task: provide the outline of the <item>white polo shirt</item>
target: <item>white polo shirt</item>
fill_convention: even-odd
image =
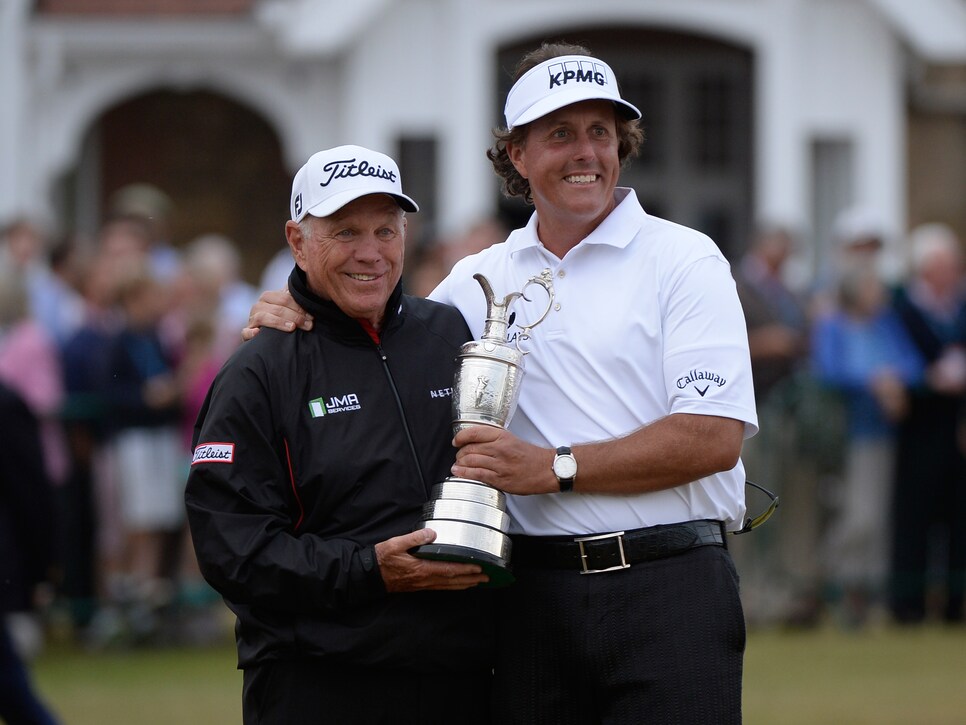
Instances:
[[[548,268],[552,271],[556,304],[521,347],[527,351],[518,408],[508,428],[522,439],[546,448],[600,441],[624,436],[671,413],[694,413],[743,420],[746,438],[758,432],[746,328],[729,265],[712,240],[699,232],[646,214],[631,189],[616,189],[617,208],[561,260],[538,240],[536,212],[525,228],[513,231],[506,241],[460,261],[430,297],[457,306],[477,339],[482,335],[486,309],[485,295],[472,274],[481,273],[488,279],[498,300],[511,292],[522,290],[528,279]],[[626,495],[570,493],[507,497],[515,533],[534,535],[594,534],[697,519],[719,519],[738,529],[745,514],[743,465],[739,462],[734,469],[664,491]],[[511,308],[519,321],[536,319],[546,307],[547,295],[535,284],[526,291],[531,301],[517,300]]]

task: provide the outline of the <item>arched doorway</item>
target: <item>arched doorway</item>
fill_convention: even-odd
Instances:
[[[752,54],[748,50],[708,38],[659,29],[599,28],[532,38],[501,48],[497,58],[501,100],[505,98],[511,84],[510,73],[524,53],[538,46],[544,39],[583,44],[614,67],[624,97],[641,109],[645,140],[640,157],[622,172],[621,184],[634,187],[645,209],[650,213],[703,231],[711,236],[732,261],[744,250],[752,228],[753,170]],[[500,209],[518,222],[529,214],[529,209],[502,200]],[[502,106],[496,110],[496,124],[503,126]]]
[[[89,185],[88,203],[97,207],[96,222],[101,222],[112,193],[130,183],[148,183],[164,191],[173,200],[169,233],[171,243],[180,248],[201,234],[220,233],[234,240],[243,256],[243,274],[250,282],[257,282],[264,265],[284,243],[284,223],[289,217],[290,174],[284,167],[279,139],[271,126],[260,115],[239,103],[211,91],[179,92],[159,89],[128,100],[105,111],[87,135],[75,185]],[[91,219],[91,210],[74,209],[74,219]]]

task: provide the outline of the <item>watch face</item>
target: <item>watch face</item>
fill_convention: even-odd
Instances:
[[[569,479],[574,477],[577,471],[577,467],[576,460],[571,455],[563,455],[557,457],[554,462],[553,467],[556,476],[561,479]]]

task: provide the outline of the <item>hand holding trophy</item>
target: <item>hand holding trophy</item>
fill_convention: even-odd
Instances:
[[[531,329],[544,320],[552,307],[554,294],[550,269],[545,269],[541,274],[531,277],[521,291],[511,293],[498,302],[489,281],[481,274],[474,274],[486,297],[487,311],[482,339],[465,343],[461,349],[453,391],[454,433],[470,425],[487,425],[506,428],[516,408],[524,367],[525,352],[518,345],[529,338]],[[430,528],[438,534],[434,542],[415,548],[412,553],[423,558],[478,564],[490,578],[489,587],[503,586],[514,581],[510,571],[511,541],[507,534],[510,518],[506,511],[505,494],[483,482],[462,478],[448,477],[432,488],[432,499],[423,507],[423,515],[415,528]],[[525,292],[533,283],[543,287],[549,296],[547,307],[540,317],[528,325],[518,325],[520,331],[513,346],[506,342],[510,306],[519,298],[529,301]]]

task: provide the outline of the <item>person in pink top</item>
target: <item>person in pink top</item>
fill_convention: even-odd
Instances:
[[[52,483],[58,485],[64,483],[69,467],[66,443],[59,417],[65,394],[59,351],[53,339],[29,314],[29,300],[24,278],[9,267],[4,266],[0,271],[0,379],[19,394],[40,422],[46,470]]]

